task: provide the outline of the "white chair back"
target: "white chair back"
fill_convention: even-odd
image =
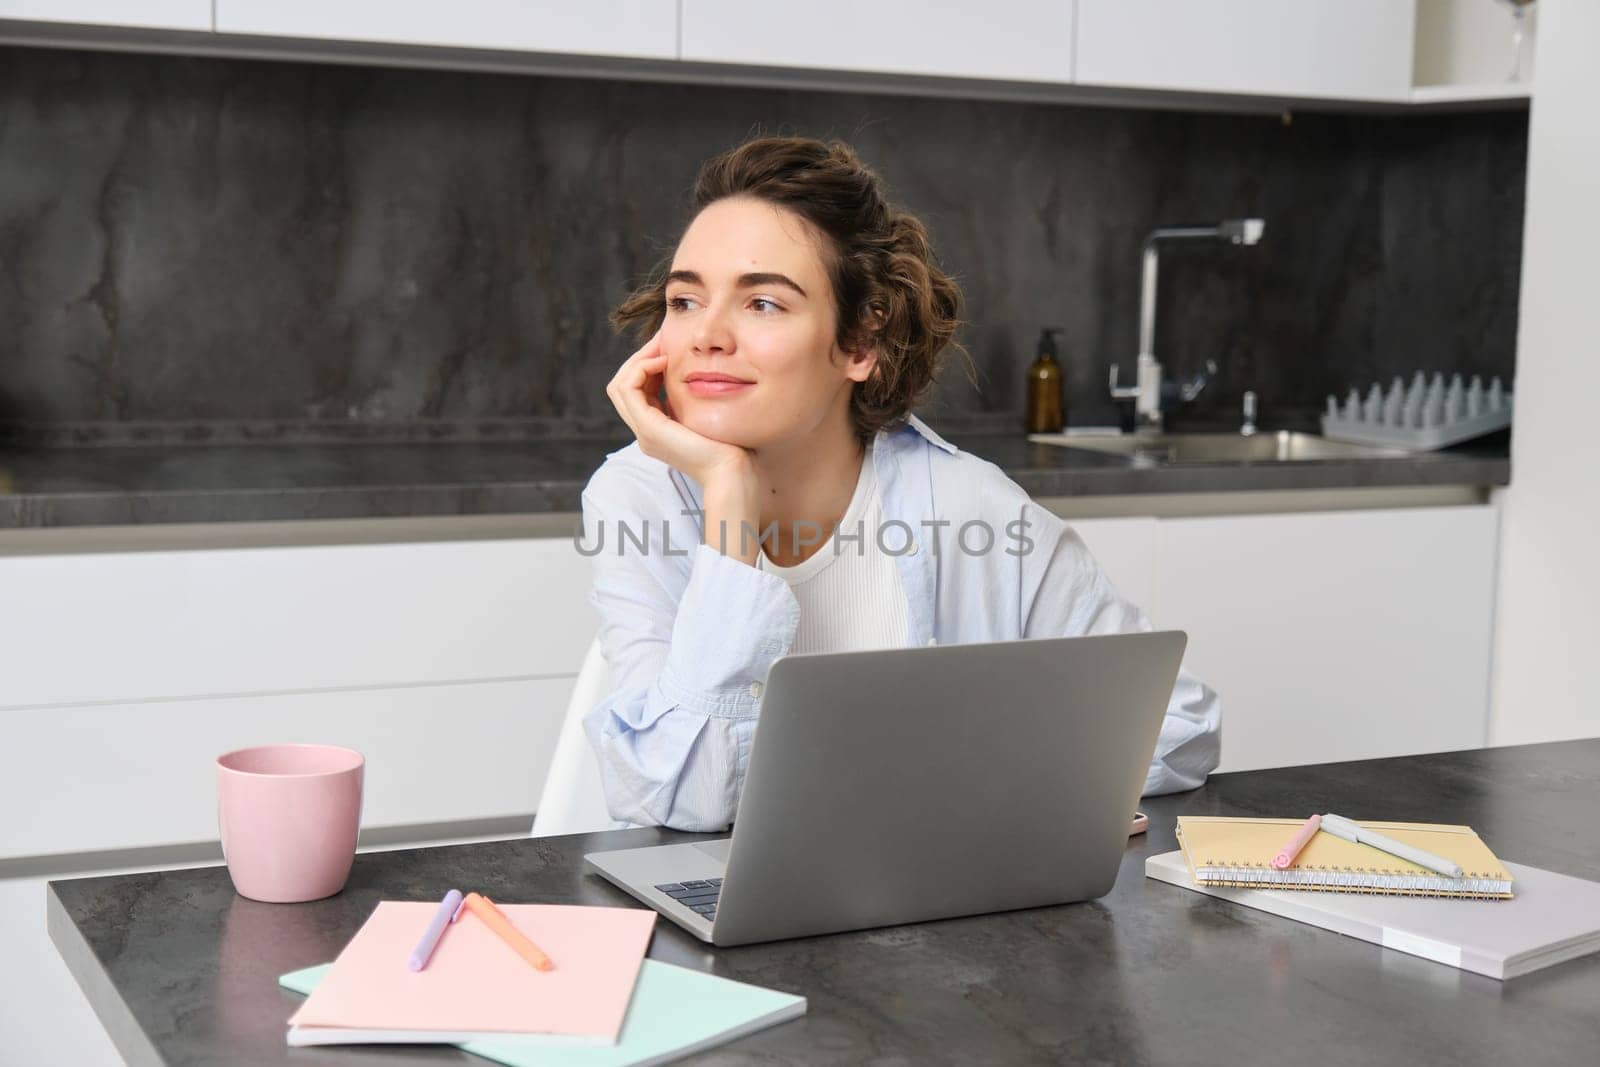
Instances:
[[[612,819],[607,808],[597,760],[582,725],[583,716],[604,698],[609,688],[608,670],[599,643],[596,639],[591,644],[579,673],[565,715],[547,778],[536,811],[530,836],[539,837],[592,832],[629,827],[633,824]]]

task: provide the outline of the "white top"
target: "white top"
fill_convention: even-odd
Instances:
[[[756,567],[785,580],[799,604],[799,618],[790,652],[798,653],[855,651],[905,647],[907,640],[907,600],[896,560],[879,546],[877,535],[883,524],[882,505],[870,446],[864,456],[856,489],[832,537],[805,560],[792,567],[779,566],[762,553],[757,554]]]

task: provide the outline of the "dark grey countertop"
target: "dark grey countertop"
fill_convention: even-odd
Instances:
[[[84,447],[0,447],[0,529],[194,523],[577,512],[582,487],[608,453],[626,442],[600,437],[555,438],[499,442],[198,444],[103,445]],[[1141,465],[1123,457],[1029,442],[1022,434],[952,434],[959,447],[996,463],[1034,497],[1430,486],[1492,486],[1509,484],[1510,464],[1505,437],[1452,450],[1398,458],[1168,467]]]
[[[1319,1064],[1572,1064],[1592,1062],[1600,1040],[1600,955],[1591,955],[1504,983],[1143,878],[1145,856],[1174,848],[1177,814],[1264,816],[1335,810],[1357,817],[1471,824],[1502,858],[1600,881],[1600,853],[1594,832],[1600,739],[1219,775],[1198,791],[1143,801],[1151,832],[1130,840],[1113,892],[1092,902],[731,949],[710,949],[663,920],[651,946],[651,957],[807,996],[809,1014],[702,1056],[695,1062],[1279,1064],[1288,1059]],[[123,1055],[133,1064],[311,1064],[479,1062],[454,1049],[287,1049],[284,1024],[300,999],[274,985],[284,972],[332,959],[380,899],[438,900],[451,885],[475,888],[498,900],[630,906],[633,900],[581,868],[583,852],[692,838],[655,829],[362,854],[340,896],[299,906],[262,904],[236,897],[222,867],[51,882],[46,901],[50,935]]]

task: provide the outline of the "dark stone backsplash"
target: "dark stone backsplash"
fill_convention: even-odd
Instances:
[[[510,425],[587,428],[612,424],[602,386],[631,346],[608,330],[606,311],[672,244],[698,162],[756,131],[845,137],[929,226],[945,266],[962,280],[977,385],[952,365],[927,412],[938,426],[1015,426],[1039,327],[1063,325],[1069,422],[1107,424],[1117,417],[1104,385],[1113,359],[1133,374],[1141,239],[1154,226],[1259,214],[1268,224],[1259,247],[1175,246],[1164,252],[1156,354],[1185,378],[1213,357],[1223,370],[1191,415],[1196,421],[1232,419],[1245,388],[1261,395],[1264,424],[1306,421],[1329,394],[1421,368],[1511,377],[1514,365],[1527,114],[1243,116],[16,49],[0,49],[0,420],[91,441],[89,426],[267,425],[270,439],[299,424]]]

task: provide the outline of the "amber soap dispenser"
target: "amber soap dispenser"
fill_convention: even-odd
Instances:
[[[1036,358],[1028,370],[1025,427],[1028,433],[1059,433],[1064,426],[1063,391],[1063,371],[1057,359],[1056,337],[1063,333],[1062,327],[1047,327],[1042,330],[1037,347]]]

